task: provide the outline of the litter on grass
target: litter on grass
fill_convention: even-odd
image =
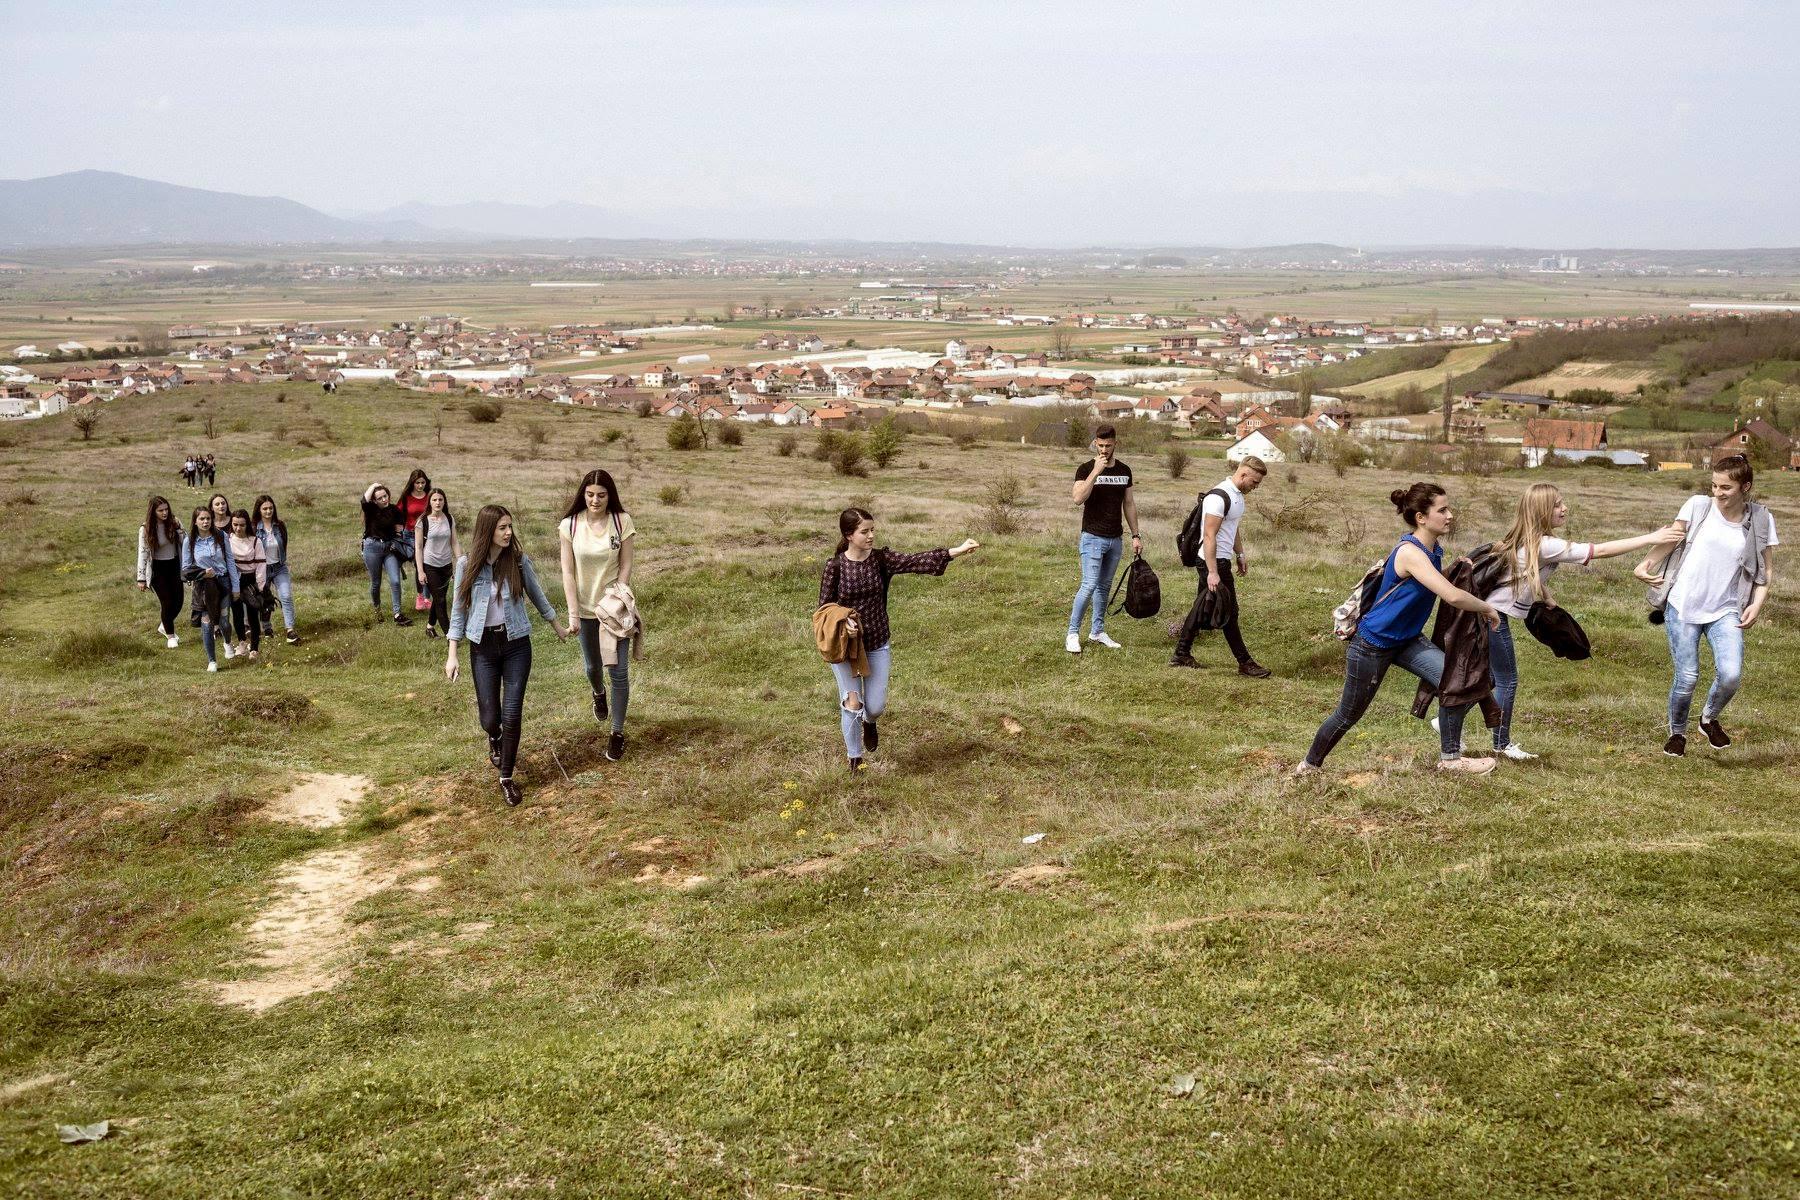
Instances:
[[[83,1125],[61,1125],[57,1127],[58,1136],[63,1143],[72,1145],[93,1142],[105,1139],[110,1131],[110,1121],[103,1120],[95,1123]]]
[[[1022,843],[1028,845],[1034,845],[1043,840],[1046,834],[1042,832],[1037,832],[1026,836],[1021,839]]]

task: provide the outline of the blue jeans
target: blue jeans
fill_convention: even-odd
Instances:
[[[840,726],[848,757],[859,760],[864,754],[862,727],[863,720],[875,722],[885,710],[891,667],[891,643],[867,653],[869,673],[866,677],[858,677],[851,662],[830,663],[836,683],[840,701]],[[854,711],[845,703],[852,692],[860,694],[862,708]]]
[[[1347,645],[1344,686],[1337,708],[1318,729],[1305,761],[1315,767],[1322,766],[1324,759],[1365,712],[1377,692],[1389,666],[1396,665],[1436,687],[1442,679],[1444,652],[1421,635],[1394,648],[1380,648],[1366,642],[1359,634]],[[1440,759],[1449,760],[1461,757],[1462,729],[1470,705],[1450,707],[1439,705]]]
[[[508,638],[502,627],[484,630],[481,642],[470,642],[471,673],[478,702],[478,719],[491,744],[497,742],[500,757],[499,774],[504,779],[512,778],[522,729],[522,708],[532,660],[530,637]]]
[[[629,642],[620,642],[617,649],[618,662],[610,667],[604,665],[598,637],[599,621],[594,618],[578,618],[579,641],[585,673],[594,695],[605,696],[608,680],[611,684],[609,715],[612,732],[623,732],[629,699]]]
[[[1699,680],[1699,642],[1703,636],[1711,648],[1715,673],[1703,708],[1702,721],[1716,720],[1733,697],[1741,682],[1743,650],[1743,632],[1739,625],[1739,613],[1732,612],[1710,623],[1692,624],[1679,620],[1672,610],[1666,614],[1665,626],[1674,665],[1674,676],[1668,704],[1668,721],[1671,734],[1685,734],[1688,724],[1691,702]]]
[[[1489,658],[1495,700],[1501,710],[1501,723],[1493,729],[1494,748],[1503,750],[1511,741],[1510,728],[1519,681],[1515,646],[1510,630],[1509,618],[1503,613],[1499,628],[1489,634]]]
[[[391,548],[390,543],[379,539],[363,538],[362,543],[362,557],[370,579],[371,602],[378,611],[381,606],[381,581],[384,571],[389,582],[393,605],[393,612],[396,617],[401,614],[401,598],[402,576],[400,561]]]
[[[1090,636],[1098,636],[1103,630],[1105,612],[1115,574],[1122,556],[1124,535],[1108,538],[1083,531],[1079,540],[1079,557],[1081,568],[1081,584],[1075,596],[1068,627],[1069,634],[1078,634],[1082,611],[1091,601]]]
[[[291,574],[288,566],[285,562],[267,568],[267,581],[269,589],[278,601],[282,614],[286,631],[291,633],[295,628],[293,593]],[[263,615],[264,624],[268,624],[269,614],[265,611]]]

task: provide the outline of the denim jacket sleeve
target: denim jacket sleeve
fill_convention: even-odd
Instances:
[[[239,593],[241,585],[241,574],[235,557],[228,549],[225,555],[225,560],[229,582],[230,593],[235,596]]]
[[[184,538],[181,545],[179,557],[181,574],[185,577],[187,573],[195,568],[196,564],[194,558],[195,543],[193,539]]]
[[[557,613],[541,586],[532,563],[528,556],[521,556],[521,573],[527,594],[546,622],[554,625],[557,619]]]
[[[467,557],[456,560],[451,590],[451,610],[449,627],[446,637],[453,641],[465,638],[468,614],[467,609],[461,598],[462,594],[461,584],[467,567]]]

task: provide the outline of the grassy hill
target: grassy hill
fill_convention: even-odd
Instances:
[[[893,468],[851,480],[753,430],[740,449],[670,452],[661,421],[515,406],[493,427],[470,424],[458,405],[385,389],[188,392],[109,405],[91,443],[62,418],[0,429],[0,695],[0,1190],[24,1196],[514,1195],[987,1196],[1786,1195],[1795,1175],[1797,801],[1800,607],[1787,580],[1753,633],[1728,755],[1659,753],[1668,653],[1622,563],[1568,576],[1557,591],[1595,638],[1595,660],[1565,664],[1525,639],[1517,738],[1546,756],[1479,781],[1447,782],[1431,771],[1436,738],[1405,712],[1413,688],[1395,679],[1319,779],[1286,775],[1337,696],[1342,662],[1328,610],[1395,537],[1384,472],[1279,467],[1256,500],[1272,508],[1325,496],[1311,533],[1247,518],[1246,637],[1275,678],[1242,680],[1214,639],[1201,672],[1168,671],[1166,625],[1190,594],[1171,544],[1204,474],[1172,482],[1159,461],[1139,457],[1140,506],[1166,596],[1161,618],[1111,622],[1124,651],[1067,656],[1060,643],[1075,579],[1072,452],[914,436]],[[487,500],[513,507],[527,548],[554,577],[553,523],[582,469],[608,466],[636,516],[648,650],[634,672],[628,758],[605,763],[574,648],[537,627],[517,811],[500,805],[467,683],[442,679],[442,644],[369,619],[355,496],[377,477],[396,487],[412,463],[426,464],[466,521]],[[271,490],[292,526],[303,643],[206,676],[196,638],[165,651],[131,575],[135,530],[150,490],[189,505],[174,474],[182,450],[204,443],[234,504]],[[884,544],[923,549],[975,533],[988,545],[942,578],[895,582],[895,687],[875,772],[852,782],[844,769],[831,684],[807,628],[838,507],[853,500],[876,511]],[[1578,536],[1624,536],[1671,518],[1692,480],[1562,470]],[[341,824],[316,829],[277,820],[295,784],[312,773],[367,777]],[[1450,481],[1469,546],[1498,533],[1525,476]],[[291,975],[290,942],[311,945],[318,989],[254,1013],[219,988]],[[1004,537],[980,532],[985,487],[1011,472],[1025,485],[1025,529]],[[1800,530],[1800,487],[1792,476],[1767,481],[1783,531]],[[108,1119],[116,1132],[99,1145],[62,1146],[55,1125]]]

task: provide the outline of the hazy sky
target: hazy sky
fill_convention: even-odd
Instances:
[[[694,236],[914,238],[1048,245],[1492,242],[1544,246],[1740,247],[1800,244],[1800,5],[1789,3],[1231,3],[887,2],[393,3],[46,3],[0,0],[0,177],[23,178],[94,167],[220,190],[283,195],[330,211],[373,210],[410,201],[584,202],[620,211],[638,225]]]

